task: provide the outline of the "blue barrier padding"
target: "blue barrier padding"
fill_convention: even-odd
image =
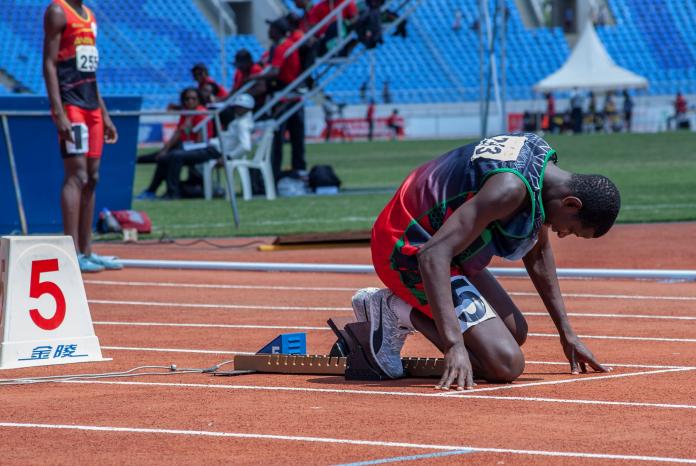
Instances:
[[[8,120],[15,161],[28,225],[29,233],[50,233],[62,231],[60,196],[64,173],[56,129],[51,117],[47,116],[9,116]],[[111,116],[120,137],[116,144],[105,144],[100,169],[100,181],[97,187],[95,208],[97,213],[105,207],[111,210],[131,209],[139,122],[139,116]],[[20,231],[20,222],[12,180],[4,131],[0,131],[0,235]],[[0,96],[0,110],[48,111],[50,107],[47,97],[25,96]],[[117,110],[126,111],[140,111],[142,98],[138,97],[104,97],[105,103],[110,112]]]
[[[286,334],[281,334],[257,352],[257,354],[298,354],[302,355],[306,354],[306,333],[290,333]]]

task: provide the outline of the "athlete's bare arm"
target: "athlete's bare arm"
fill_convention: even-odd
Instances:
[[[518,176],[510,173],[500,173],[492,176],[472,199],[459,207],[418,253],[418,262],[427,297],[438,332],[444,345],[445,367],[442,377],[438,384],[438,388],[448,389],[456,380],[459,389],[473,388],[473,373],[457,319],[453,311],[450,281],[450,262],[455,255],[461,252],[475,240],[490,223],[497,220],[505,219],[518,211],[530,200],[525,186]]]
[[[97,86],[97,94],[99,105],[102,115],[104,126],[105,142],[109,144],[115,144],[118,139],[118,135],[117,130],[110,117],[108,111]]]
[[[570,363],[572,373],[586,372],[586,364],[590,365],[595,371],[605,372],[609,370],[598,363],[593,355],[578,338],[571,326],[567,317],[564,303],[557,278],[555,261],[549,238],[548,227],[543,226],[539,234],[537,244],[522,258],[526,269],[532,281],[555,325],[559,333],[564,352]]]
[[[70,122],[64,112],[61,99],[57,73],[58,52],[60,47],[60,41],[62,33],[66,25],[66,19],[63,11],[58,4],[51,4],[46,10],[44,17],[43,71],[44,78],[51,107],[59,135],[65,140],[74,142]]]

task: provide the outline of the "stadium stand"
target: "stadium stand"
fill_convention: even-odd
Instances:
[[[220,42],[209,24],[191,0],[102,0],[87,3],[95,12],[99,22],[98,43],[101,57],[100,76],[100,90],[105,95],[143,95],[145,108],[163,108],[175,99],[182,88],[191,85],[191,66],[197,62],[207,63],[215,80],[220,78],[219,58]],[[13,8],[5,8],[0,16],[0,39],[3,49],[3,62],[0,67],[35,94],[45,94],[41,69],[42,21],[46,3],[33,0],[15,0]],[[239,47],[247,47],[257,59],[263,50],[255,37],[240,35],[226,39],[226,51],[230,58]]]
[[[101,0],[88,3],[95,11],[101,24],[99,42],[102,60],[100,69],[102,92],[106,95],[142,95],[145,108],[162,108],[175,99],[180,89],[191,83],[190,68],[194,62],[207,62],[214,78],[220,81],[219,40],[202,14],[191,0]],[[408,38],[386,36],[386,42],[375,50],[375,81],[378,92],[384,81],[388,81],[393,100],[402,103],[428,103],[478,100],[479,87],[478,56],[478,34],[472,27],[477,21],[477,0],[427,0],[408,21]],[[696,26],[692,20],[696,15],[696,4],[679,0],[611,0],[609,4],[617,25],[598,27],[598,33],[610,54],[618,64],[647,77],[651,83],[649,93],[655,95],[671,95],[680,90],[686,94],[696,92]],[[507,43],[508,99],[532,99],[532,84],[560,67],[570,50],[560,28],[526,29],[513,0],[507,0],[509,11]],[[41,70],[42,18],[45,3],[32,0],[14,0],[12,8],[6,8],[0,16],[0,43],[3,49],[1,68],[32,93],[45,95]],[[353,65],[350,72],[332,82],[326,90],[342,102],[360,103],[359,89],[370,74],[370,58],[364,55]],[[257,59],[263,50],[256,37],[238,35],[227,39],[225,44],[228,61],[239,47],[248,48]],[[453,13],[458,7],[463,13],[461,31],[452,30]],[[292,1],[286,0],[287,7],[292,8]]]
[[[608,52],[618,64],[646,77],[650,83],[650,94],[655,95],[672,95],[679,91],[687,94],[696,92],[696,26],[693,21],[696,14],[696,3],[677,0],[611,0],[611,6],[616,19],[616,26],[597,27],[598,33]]]

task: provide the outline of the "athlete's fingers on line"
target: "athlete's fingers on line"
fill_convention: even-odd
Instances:
[[[570,365],[572,374],[578,374],[579,372],[578,365],[575,356],[575,350],[571,349]]]
[[[446,382],[447,378],[449,374],[449,369],[445,368],[445,369],[441,378],[437,384],[436,383],[435,389],[443,389],[444,386]]]
[[[466,387],[468,387],[468,377],[465,377],[465,374],[460,370],[458,374],[457,385],[457,391],[461,391],[465,389],[465,381],[467,382]]]
[[[469,371],[467,374],[466,381],[466,385],[465,389],[468,390],[473,390],[475,385],[473,378],[473,371]]]

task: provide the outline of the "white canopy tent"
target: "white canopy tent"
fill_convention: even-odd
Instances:
[[[579,39],[566,62],[555,72],[535,84],[534,90],[541,93],[557,90],[564,90],[576,88],[601,92],[611,90],[633,88],[644,88],[648,87],[648,81],[643,77],[616,65],[605,49],[597,35],[592,25],[589,21],[583,29]]]

